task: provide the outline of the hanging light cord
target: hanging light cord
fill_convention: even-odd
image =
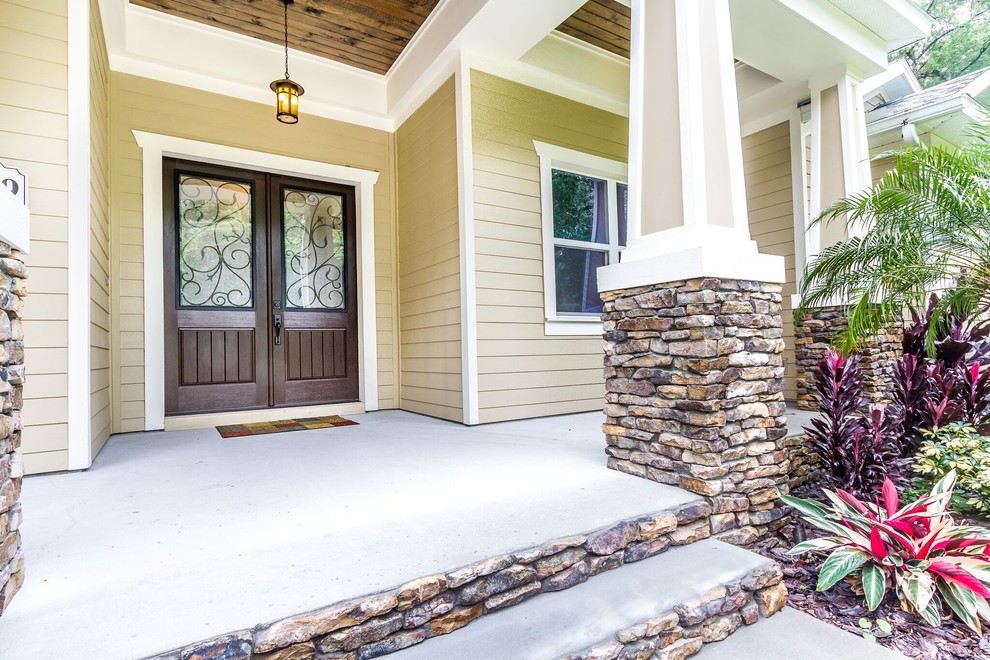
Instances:
[[[283,0],[284,10],[284,34],[285,56],[285,78],[289,80],[288,53],[288,38],[287,15],[289,2]]]

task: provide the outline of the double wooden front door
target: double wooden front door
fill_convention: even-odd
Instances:
[[[166,158],[164,165],[164,189],[166,414],[178,414],[353,401],[358,400],[356,263],[354,189],[344,186]]]

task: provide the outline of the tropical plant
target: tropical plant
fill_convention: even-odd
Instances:
[[[820,569],[817,587],[820,592],[829,589],[843,579],[850,579],[863,594],[868,608],[876,611],[888,593],[895,593],[903,610],[920,616],[931,625],[939,626],[944,615],[952,614],[977,633],[981,634],[981,620],[990,622],[990,556],[990,529],[956,524],[947,510],[956,482],[956,473],[951,471],[934,485],[928,495],[901,506],[896,486],[888,479],[882,487],[882,501],[862,501],[844,490],[825,491],[829,504],[787,496],[782,499],[800,512],[805,520],[829,535],[797,544],[788,554],[795,555],[811,551],[830,552]]]
[[[953,510],[963,513],[973,512],[982,515],[990,514],[990,437],[983,436],[971,425],[959,421],[933,431],[923,431],[926,438],[922,443],[913,466],[916,477],[911,492],[922,492],[954,469],[958,479],[958,489],[953,495],[950,505]]]
[[[923,433],[954,422],[966,422],[986,432],[990,427],[990,324],[973,320],[950,309],[941,325],[933,328],[933,318],[941,299],[933,293],[923,314],[911,309],[912,321],[904,329],[902,341],[902,355],[894,366],[891,413],[903,456],[911,456],[915,454],[923,438]],[[927,345],[930,340],[932,345],[930,353]]]
[[[881,406],[871,406],[865,415],[867,401],[862,394],[863,388],[859,354],[847,355],[830,348],[818,363],[815,375],[815,385],[818,392],[819,415],[811,420],[811,426],[805,428],[808,446],[819,458],[822,478],[826,486],[844,489],[859,494],[874,492],[883,482],[887,475],[887,460],[891,456],[892,420]]]
[[[907,147],[898,152],[882,155],[894,159],[895,166],[871,189],[851,195],[826,208],[813,224],[840,222],[848,226],[850,238],[827,247],[808,264],[803,277],[801,305],[794,315],[805,315],[809,309],[847,300],[848,325],[839,337],[840,347],[847,350],[899,319],[905,308],[923,306],[932,290],[946,290],[932,314],[931,329],[944,331],[949,309],[969,318],[990,305],[990,189],[990,121],[985,120],[973,130],[973,142],[954,151],[934,146]]]

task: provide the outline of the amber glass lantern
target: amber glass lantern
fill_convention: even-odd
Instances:
[[[281,122],[289,124],[293,124],[298,123],[299,99],[304,93],[302,86],[287,78],[271,82],[270,88],[276,93],[276,117]]]
[[[284,78],[274,81],[269,85],[276,94],[276,117],[281,123],[294,124],[298,122],[299,104],[299,97],[304,94],[303,87],[290,79],[288,63],[288,7],[294,0],[281,0],[284,7],[284,35],[285,69]]]

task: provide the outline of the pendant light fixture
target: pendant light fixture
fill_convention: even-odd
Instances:
[[[278,121],[289,124],[294,124],[298,122],[298,115],[299,97],[304,94],[304,88],[290,79],[288,67],[288,7],[294,0],[281,0],[284,6],[284,21],[285,75],[283,79],[273,81],[270,86],[276,94],[276,116]]]

